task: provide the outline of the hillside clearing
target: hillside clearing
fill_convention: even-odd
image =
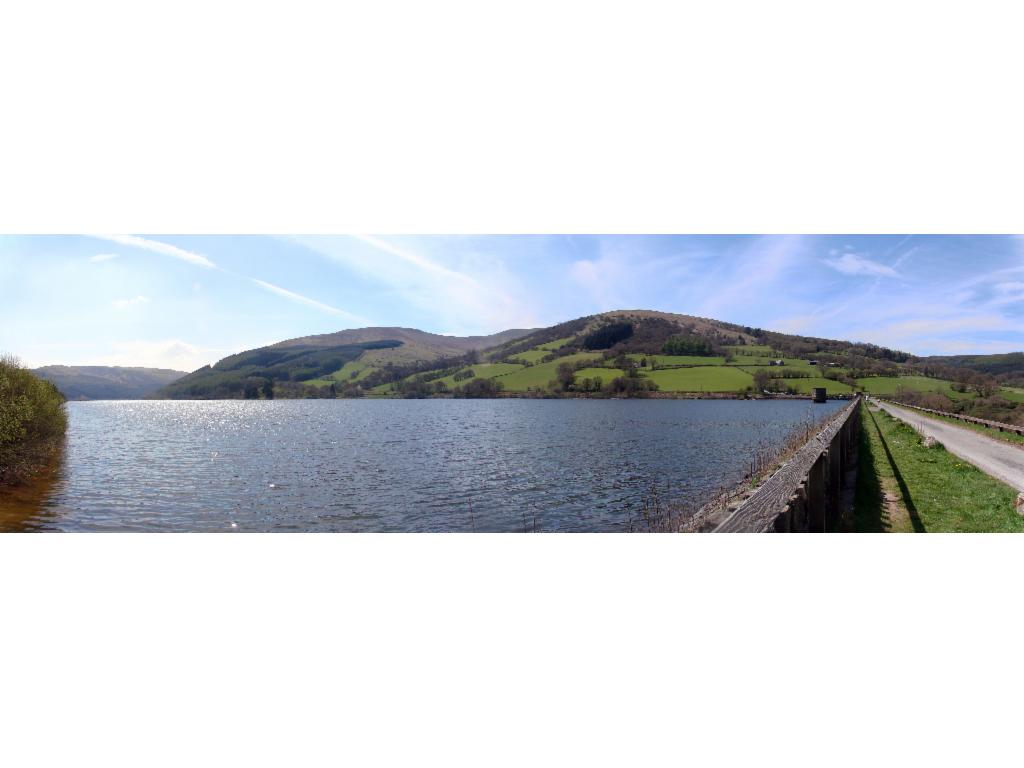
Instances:
[[[605,385],[616,378],[625,377],[629,374],[624,370],[617,368],[590,367],[578,370],[575,375],[577,383],[587,378],[591,379],[600,378]]]
[[[753,386],[753,376],[737,368],[720,366],[718,367],[700,367],[657,370],[644,374],[658,385],[660,391],[693,393],[708,392],[722,393],[727,392],[736,392]]]
[[[480,363],[461,369],[456,373],[461,374],[467,371],[473,371],[473,376],[458,380],[455,379],[456,374],[452,374],[438,380],[450,389],[464,384],[472,378],[481,378],[485,379],[498,377],[525,369],[522,365],[510,363]]]
[[[544,389],[556,377],[558,365],[565,363],[574,363],[578,361],[592,361],[600,359],[600,355],[596,353],[579,353],[559,358],[554,361],[531,366],[499,377],[495,380],[501,383],[505,392],[526,392],[532,389]]]
[[[508,359],[513,362],[520,360],[533,364],[537,363],[552,353],[550,351],[541,349],[532,349],[515,354]]]
[[[630,355],[632,359],[639,360],[647,357],[649,365],[652,361],[658,366],[664,367],[683,366],[721,366],[725,364],[725,357],[706,356],[664,355],[652,355],[648,356],[640,355]]]
[[[574,337],[570,336],[542,344],[537,345],[536,349],[550,352],[555,351],[566,345],[573,340]]]

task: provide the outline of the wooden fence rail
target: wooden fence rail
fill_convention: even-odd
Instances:
[[[861,398],[859,396],[836,414],[832,420],[768,479],[740,506],[715,528],[713,532],[771,532],[828,531],[836,527],[841,513],[841,496],[847,471],[852,468],[859,439],[860,409]]]
[[[926,413],[945,417],[961,421],[983,425],[987,427],[995,429],[1001,432],[1008,432],[1020,435],[1024,435],[1024,427],[1004,423],[1000,422],[930,409],[903,403],[886,398],[879,397],[876,395],[870,395],[876,399],[882,400],[896,406],[912,409]]]

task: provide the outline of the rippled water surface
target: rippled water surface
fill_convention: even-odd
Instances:
[[[500,399],[496,400],[371,400],[147,402],[70,402],[70,431],[60,462],[33,486],[0,496],[0,527],[5,530],[130,531],[502,531],[620,531],[637,521],[642,498],[655,482],[680,499],[740,480],[754,451],[765,442],[779,440],[798,423],[838,408],[841,404],[813,405],[807,401],[563,400]]]

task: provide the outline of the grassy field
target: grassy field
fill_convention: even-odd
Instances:
[[[940,446],[925,449],[918,432],[881,411],[874,411],[863,405],[858,482],[855,498],[854,527],[859,532],[911,531],[922,532],[993,532],[1024,531],[1024,520],[1014,510],[1016,491],[954,456]]]
[[[575,338],[571,336],[538,345],[536,349],[541,350],[545,350],[549,352],[554,351],[564,346]]]
[[[828,394],[845,394],[854,391],[850,386],[841,382],[820,377],[812,377],[810,378],[782,379],[787,386],[793,386],[801,393],[811,394],[813,388],[822,387],[826,389]]]
[[[339,390],[345,384],[358,382],[372,373],[375,369],[360,360],[346,362],[342,368],[335,372],[323,377],[306,381],[305,384],[322,387],[329,386],[333,383]]]
[[[596,353],[578,353],[559,358],[553,361],[532,366],[504,375],[497,379],[502,385],[504,390],[510,392],[523,392],[533,389],[545,389],[549,382],[555,379],[558,365],[582,360],[589,361],[600,359],[600,355]]]
[[[799,378],[783,378],[778,380],[782,385],[794,388],[799,394],[812,394],[813,388],[824,387],[828,394],[847,394],[854,391],[852,387],[842,382],[818,376]],[[753,376],[759,370],[766,370],[762,367],[735,366],[735,368]],[[781,369],[773,368],[767,370],[776,372]],[[810,372],[815,372],[815,368],[811,368]]]
[[[357,382],[372,373],[374,369],[361,360],[348,361],[342,368],[326,378],[339,383]]]
[[[607,384],[616,378],[628,376],[627,372],[618,368],[606,368],[592,367],[581,369],[576,372],[576,381],[578,382],[586,378],[600,378],[604,384]]]
[[[660,366],[721,366],[725,364],[725,360],[723,357],[703,356],[646,355],[649,365],[651,360]],[[629,357],[639,360],[646,356],[643,355],[630,355]]]
[[[725,347],[736,355],[759,355],[768,356],[772,354],[774,349],[769,345],[734,345]]]
[[[700,367],[656,370],[645,375],[658,384],[659,390],[666,392],[736,392],[753,385],[753,376],[739,369],[725,366],[717,367]]]
[[[551,353],[550,351],[541,349],[531,349],[517,354],[509,359],[516,360],[523,360],[530,363],[536,363]]]
[[[974,396],[970,393],[960,393],[953,391],[949,382],[944,380],[928,378],[923,376],[903,376],[901,377],[873,377],[857,379],[858,386],[871,394],[887,395],[896,394],[898,387],[924,392],[934,392],[943,394],[953,399],[961,399]]]
[[[470,366],[468,368],[473,370],[475,378],[493,378],[514,372],[524,370],[523,366],[510,363],[481,363]],[[454,374],[437,380],[442,382],[450,389],[464,384],[472,379],[464,379],[460,381],[455,381]]]
[[[1024,403],[1024,389],[1009,387],[1001,387],[999,393],[1000,396],[1009,401],[1013,402]]]

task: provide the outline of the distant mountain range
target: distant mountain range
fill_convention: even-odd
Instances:
[[[125,399],[142,399],[153,395],[162,388],[186,375],[184,372],[164,369],[129,367],[85,366],[67,366],[55,365],[34,369],[35,374],[54,383],[68,400]]]

